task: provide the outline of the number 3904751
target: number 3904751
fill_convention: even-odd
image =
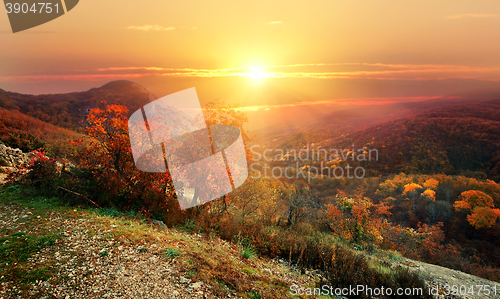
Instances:
[[[31,8],[28,3],[6,3],[6,9],[7,13],[42,13],[51,13],[56,12],[54,13],[58,14],[58,3],[52,4],[54,3],[35,3],[31,5]]]

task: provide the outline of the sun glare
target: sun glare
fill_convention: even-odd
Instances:
[[[262,68],[253,67],[255,68],[251,68],[247,74],[249,76],[253,79],[261,79],[269,76],[268,75]]]

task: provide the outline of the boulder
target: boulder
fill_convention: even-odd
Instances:
[[[0,166],[9,167],[19,168],[20,166],[24,164],[29,163],[30,159],[30,154],[26,153],[24,153],[19,149],[15,149],[7,146],[2,143],[0,143]]]

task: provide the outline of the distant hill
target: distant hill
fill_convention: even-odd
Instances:
[[[370,128],[372,126],[415,115],[434,109],[458,104],[472,102],[469,98],[457,98],[421,101],[415,102],[406,102],[378,105],[354,106],[346,107],[330,113],[316,120],[311,124],[305,125],[292,131],[283,129],[279,130],[278,128],[257,131],[258,140],[255,142],[265,148],[277,148],[284,149],[301,148],[307,144],[318,143],[334,143],[357,131]],[[474,102],[485,101],[485,99],[476,99]]]
[[[58,156],[68,156],[73,149],[69,145],[69,140],[81,139],[86,117],[91,108],[102,107],[104,102],[108,104],[121,104],[127,106],[130,114],[144,105],[155,99],[154,95],[138,84],[130,81],[122,80],[110,82],[98,88],[94,88],[84,92],[77,92],[65,94],[29,95],[11,92],[0,89],[0,140],[12,147],[18,147],[25,151],[29,151],[42,146]]]
[[[469,171],[474,172],[483,172],[490,178],[500,181],[500,99],[476,103],[459,104],[435,109],[413,116],[395,120],[352,133],[345,137],[326,141],[321,143],[321,147],[330,148],[352,148],[352,143],[356,149],[364,146],[379,150],[380,158],[375,166],[378,173],[393,173],[402,172],[427,174],[444,172],[450,174],[455,174]]]
[[[81,128],[86,115],[90,109],[102,106],[103,100],[108,104],[121,104],[127,106],[131,113],[156,98],[153,94],[140,85],[130,81],[120,80],[108,83],[98,88],[94,88],[84,92],[78,92],[63,94],[31,95],[27,95],[5,91],[0,89],[0,108],[4,108],[10,110],[17,110],[25,114],[51,124],[66,128],[75,129]]]

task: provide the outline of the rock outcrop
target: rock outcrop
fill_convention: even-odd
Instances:
[[[19,149],[15,149],[7,146],[2,143],[0,143],[0,167],[12,167],[17,168],[22,165],[28,163],[30,160],[30,154],[28,153],[24,153]]]

